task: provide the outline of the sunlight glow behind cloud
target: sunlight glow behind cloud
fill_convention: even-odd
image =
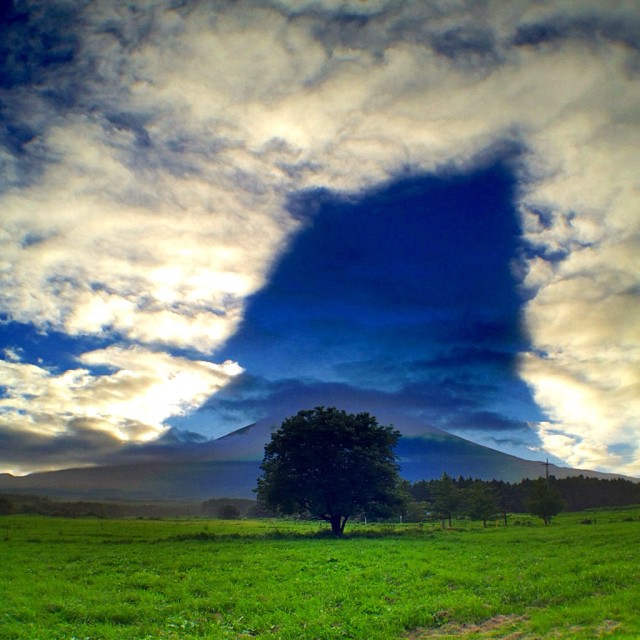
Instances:
[[[0,307],[13,320],[74,335],[115,336],[137,346],[115,346],[81,356],[81,364],[115,366],[112,375],[93,374],[89,368],[57,373],[7,357],[4,363],[11,399],[3,398],[2,429],[60,434],[76,416],[123,439],[144,440],[161,434],[166,417],[195,408],[229,379],[229,365],[215,365],[154,351],[159,345],[210,354],[238,329],[248,296],[259,290],[299,223],[287,210],[287,196],[300,189],[321,188],[353,193],[407,172],[465,171],[505,144],[519,145],[520,210],[525,246],[520,267],[529,297],[523,316],[536,353],[523,355],[520,372],[550,420],[538,426],[546,450],[572,464],[640,474],[640,451],[623,461],[608,445],[636,444],[640,415],[640,239],[639,194],[640,141],[637,85],[640,41],[636,2],[617,2],[611,9],[599,2],[485,3],[479,7],[435,2],[382,2],[230,3],[215,11],[204,3],[173,10],[170,2],[90,3],[68,27],[79,43],[74,61],[54,67],[37,85],[19,85],[1,95],[13,117],[34,134],[19,152],[4,148],[0,204]],[[40,168],[26,175],[25,161]],[[46,96],[59,90],[57,103]]]
[[[152,352],[139,347],[125,349],[115,346],[83,354],[79,359],[84,368],[72,369],[59,373],[34,365],[13,361],[0,361],[1,376],[10,393],[0,399],[0,432],[30,434],[38,440],[72,434],[80,430],[101,432],[106,440],[144,442],[156,438],[166,431],[165,420],[172,416],[183,415],[196,408],[213,393],[242,371],[237,364],[229,362],[220,365]],[[95,374],[90,370],[97,366],[108,367],[111,373]],[[23,472],[32,470],[24,461],[19,468]],[[82,459],[67,459],[67,463],[84,464]],[[11,455],[9,451],[4,451],[2,457]],[[111,448],[115,448],[118,442],[111,442]]]

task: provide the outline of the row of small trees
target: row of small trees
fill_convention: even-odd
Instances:
[[[427,507],[434,513],[442,511],[479,520],[492,519],[496,514],[517,513],[531,513],[544,518],[547,511],[550,517],[556,514],[552,512],[559,508],[565,511],[581,511],[586,509],[627,506],[640,503],[640,483],[622,478],[595,478],[578,475],[559,479],[552,476],[547,479],[525,479],[517,483],[509,483],[497,480],[485,481],[469,478],[452,479],[445,476],[438,480],[424,480],[405,485],[409,496],[408,518],[415,517]]]
[[[486,528],[487,521],[501,518],[507,526],[507,512],[525,512],[541,517],[545,524],[550,524],[551,518],[559,513],[564,507],[564,501],[553,480],[543,479],[523,481],[520,485],[518,505],[513,498],[513,485],[498,482],[510,490],[501,492],[494,482],[460,478],[456,481],[445,473],[440,480],[420,481],[412,485],[407,482],[403,488],[406,498],[403,520],[410,522],[420,522],[433,517],[451,525],[453,517],[465,517],[483,522]]]

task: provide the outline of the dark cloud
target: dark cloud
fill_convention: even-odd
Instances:
[[[572,39],[578,39],[590,46],[597,46],[607,41],[615,43],[620,43],[635,50],[640,50],[640,19],[637,12],[624,15],[608,15],[603,12],[596,11],[592,8],[585,10],[582,16],[568,16],[564,13],[560,12],[549,15],[546,19],[522,25],[518,28],[514,37],[514,45],[519,46],[538,46],[546,44],[559,44],[561,40]]]
[[[0,182],[0,191],[9,186],[25,186],[33,183],[41,177],[46,163],[52,160],[42,135],[49,125],[52,117],[61,110],[67,110],[75,101],[75,96],[81,89],[81,82],[75,79],[76,73],[66,71],[75,65],[78,57],[79,43],[75,30],[76,19],[81,8],[80,4],[3,2],[3,13],[0,17],[0,149],[6,149],[8,156],[0,161],[3,176]]]
[[[477,65],[479,59],[485,62],[497,63],[499,59],[494,33],[490,30],[471,26],[466,27],[456,27],[439,34],[435,34],[433,38],[433,46],[436,52],[447,57],[457,61],[464,61]]]
[[[427,368],[438,369],[464,367],[473,367],[479,365],[486,367],[490,367],[507,372],[512,370],[514,351],[504,351],[472,345],[454,347],[429,360],[417,361],[414,366]]]
[[[318,406],[336,406],[351,412],[369,412],[383,422],[391,422],[409,430],[422,428],[428,425],[424,417],[416,414],[424,408],[423,397],[411,391],[396,394],[356,387],[345,383],[331,382],[305,381],[298,379],[283,379],[271,381],[253,377],[249,379],[235,381],[200,409],[210,423],[226,424],[227,428],[234,423],[237,428],[268,417],[276,424],[303,409]]]
[[[0,464],[7,468],[21,471],[41,468],[48,469],[59,469],[74,466],[88,466],[108,460],[122,448],[122,442],[90,421],[83,419],[75,419],[70,422],[67,430],[61,434],[50,434],[45,431],[38,432],[21,429],[0,429]]]
[[[184,460],[195,456],[206,457],[210,450],[206,444],[212,442],[201,434],[175,429],[169,429],[158,439],[147,442],[123,442],[100,427],[100,421],[83,418],[69,421],[66,431],[60,434],[52,434],[4,429],[0,431],[0,465],[18,470],[39,468],[52,469],[101,465]],[[130,432],[135,433],[135,424],[128,425]]]
[[[73,61],[77,54],[78,41],[72,27],[82,3],[68,3],[62,4],[53,2],[29,3],[28,9],[22,9],[27,3],[10,2],[4,2],[0,22],[0,89],[7,89],[25,85],[42,83],[43,79],[58,67]]]
[[[446,376],[436,377],[417,383],[409,383],[407,375],[402,386],[392,389],[366,387],[344,382],[322,382],[315,380],[287,379],[269,380],[245,374],[238,377],[201,408],[202,423],[226,432],[269,416],[276,423],[302,409],[317,406],[337,406],[349,411],[367,411],[377,416],[379,420],[393,423],[408,433],[419,432],[421,428],[436,427],[446,430],[468,429],[471,439],[474,433],[490,431],[492,423],[499,432],[512,431],[520,434],[520,445],[523,440],[535,442],[535,437],[525,422],[497,412],[482,409],[502,393],[510,393],[512,403],[507,406],[515,412],[529,411],[532,419],[535,412],[528,406],[526,388],[516,380],[508,390],[504,382],[491,381],[480,376],[472,379],[454,370],[450,370]]]
[[[130,113],[121,113],[107,114],[107,119],[116,129],[120,129],[132,132],[135,137],[136,145],[145,149],[151,146],[151,140],[146,127],[149,116]]]
[[[489,411],[479,411],[477,412],[470,412],[466,415],[457,417],[447,422],[447,427],[455,431],[462,430],[470,432],[475,431],[483,431],[496,434],[504,432],[509,432],[530,431],[530,426],[525,422],[519,420],[515,420],[504,415]]]

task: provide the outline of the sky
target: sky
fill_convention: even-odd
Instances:
[[[323,0],[147,1],[15,0],[0,8],[0,472],[16,473],[118,462],[133,453],[208,441],[259,420],[280,418],[319,405],[369,412],[413,434],[430,425],[508,453],[575,467],[640,475],[640,17],[638,1]]]

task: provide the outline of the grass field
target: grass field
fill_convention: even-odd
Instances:
[[[449,532],[431,524],[394,526],[352,525],[346,538],[338,540],[316,535],[321,525],[280,521],[148,520],[74,520],[28,516],[0,517],[0,637],[4,640],[238,638],[300,639],[491,638],[530,639],[555,638],[640,638],[640,509],[561,515],[550,528],[520,515],[520,526],[482,528],[472,523],[459,523]]]

